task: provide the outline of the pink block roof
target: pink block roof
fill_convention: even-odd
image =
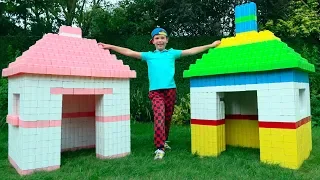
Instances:
[[[3,77],[7,77],[19,74],[39,74],[56,75],[77,76],[98,77],[131,78],[136,78],[136,72],[130,69],[129,65],[124,65],[122,60],[118,60],[116,56],[110,53],[109,50],[104,50],[99,47],[96,40],[91,39],[81,38],[81,29],[67,26],[61,26],[59,30],[59,34],[51,34],[53,33],[46,34],[19,57],[13,62],[9,64],[8,68],[3,69],[2,74]],[[76,35],[80,37],[70,37],[67,35],[62,35],[61,33]]]

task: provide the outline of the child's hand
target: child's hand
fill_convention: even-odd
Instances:
[[[102,48],[103,49],[110,49],[111,45],[102,43],[98,43],[98,46]]]
[[[220,40],[216,40],[218,41],[215,41],[211,44],[213,48],[214,47],[218,47],[216,46],[220,45],[221,41]]]

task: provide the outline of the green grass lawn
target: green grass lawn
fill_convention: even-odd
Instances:
[[[21,177],[8,162],[8,153],[7,132],[6,128],[0,129],[0,179],[63,179],[165,179],[247,179],[320,179],[320,128],[313,128],[313,150],[309,158],[299,170],[294,170],[284,169],[277,166],[267,165],[259,162],[259,150],[242,148],[230,147],[217,158],[201,158],[191,154],[190,126],[173,126],[170,139],[172,150],[167,152],[165,158],[161,161],[153,161],[154,152],[152,124],[132,124],[132,151],[131,155],[123,158],[110,160],[102,160],[95,158],[95,149],[62,153],[61,165],[60,169],[52,172],[40,172],[30,175]]]

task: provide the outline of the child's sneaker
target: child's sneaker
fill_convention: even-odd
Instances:
[[[167,149],[171,149],[171,148],[168,144],[169,141],[165,141],[164,148]]]
[[[155,152],[156,156],[155,154],[154,160],[156,160],[160,159],[160,160],[164,157],[165,153],[163,150],[159,149],[158,148]]]

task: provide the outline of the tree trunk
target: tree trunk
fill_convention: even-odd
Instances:
[[[77,1],[78,0],[68,0],[67,5],[66,21],[66,25],[71,26],[74,18],[75,16],[75,12]]]

